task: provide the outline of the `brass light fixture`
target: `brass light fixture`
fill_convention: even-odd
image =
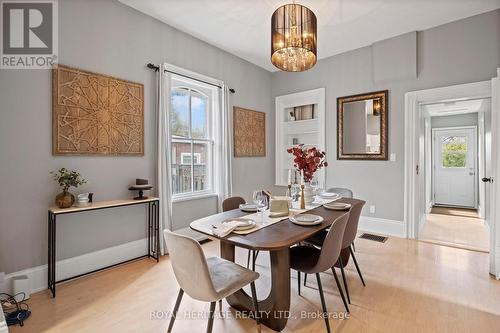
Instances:
[[[308,8],[294,3],[292,4],[287,4],[280,7],[273,13],[271,23],[271,62],[278,68],[284,71],[295,72],[299,72],[307,70],[313,67],[317,61],[317,22],[315,14]]]

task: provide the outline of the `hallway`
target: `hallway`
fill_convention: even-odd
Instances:
[[[480,219],[476,210],[458,208],[438,207],[434,206],[431,211],[427,216],[426,220],[419,233],[419,240],[421,241],[444,245],[454,247],[484,252],[489,252],[489,236],[488,227],[483,219]]]

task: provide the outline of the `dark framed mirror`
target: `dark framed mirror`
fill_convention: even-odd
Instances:
[[[363,94],[341,97],[337,98],[337,159],[342,160],[388,160],[388,90],[380,91]]]

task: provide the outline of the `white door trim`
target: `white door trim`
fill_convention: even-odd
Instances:
[[[424,162],[419,155],[419,151],[420,121],[422,116],[420,105],[425,103],[438,102],[461,99],[491,98],[491,81],[480,82],[409,92],[405,94],[405,150],[404,195],[404,218],[407,237],[413,239],[417,237],[418,233],[418,224],[425,212],[424,208],[425,204],[425,179],[417,174],[417,165],[420,171],[424,169]]]
[[[435,148],[435,131],[452,130],[457,130],[474,129],[474,143],[475,147],[474,162],[474,169],[475,173],[474,178],[474,208],[478,209],[478,180],[479,182],[478,176],[479,172],[478,171],[478,145],[477,147],[478,139],[478,135],[477,126],[473,125],[468,126],[446,127],[440,127],[432,128],[432,143],[433,151]],[[436,169],[435,160],[434,154],[432,154],[432,198],[435,198],[435,185],[436,183],[434,179],[435,175],[434,174]]]

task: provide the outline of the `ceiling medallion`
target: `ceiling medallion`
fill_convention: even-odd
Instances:
[[[280,7],[273,13],[271,21],[271,62],[278,68],[284,71],[293,72],[299,72],[307,70],[313,67],[317,61],[317,20],[315,14],[308,8],[294,3],[292,4],[287,4]]]

